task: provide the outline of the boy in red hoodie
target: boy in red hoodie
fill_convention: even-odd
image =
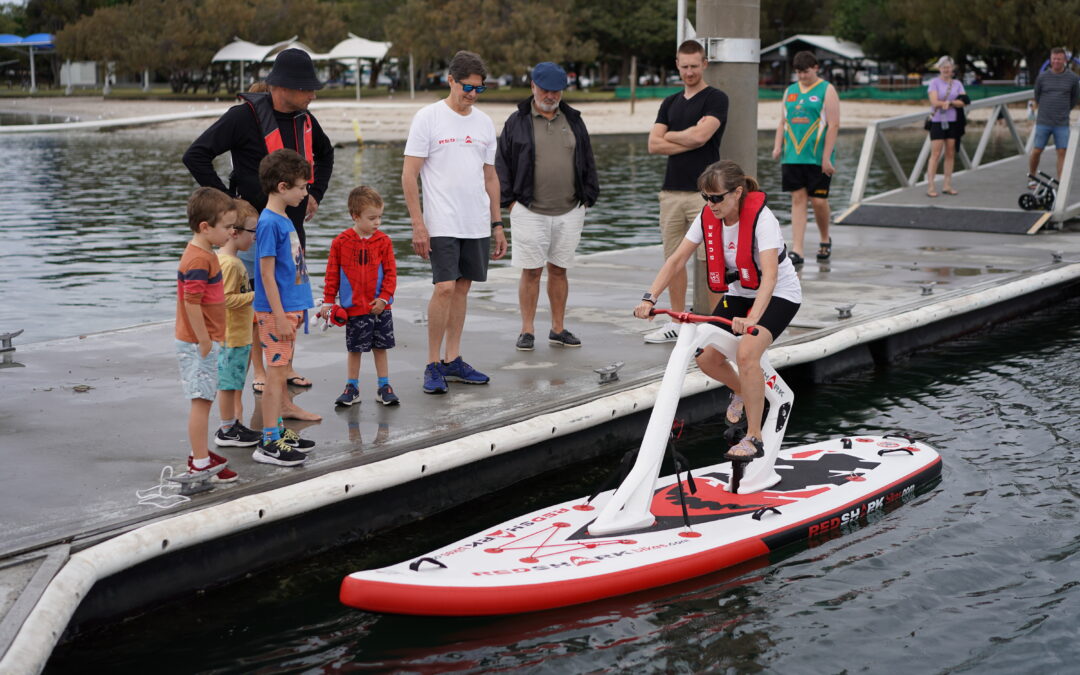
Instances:
[[[390,308],[396,288],[396,264],[392,241],[379,228],[384,208],[382,197],[372,187],[360,186],[351,191],[348,200],[348,208],[354,225],[333,239],[326,267],[323,305],[316,316],[327,317],[335,301],[347,312],[346,345],[348,351],[347,382],[344,391],[335,401],[336,406],[350,406],[360,401],[359,374],[362,353],[372,351],[378,380],[376,400],[385,405],[397,405],[399,400],[389,383],[387,350],[395,346],[392,315]]]

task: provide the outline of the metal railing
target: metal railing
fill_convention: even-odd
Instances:
[[[913,187],[919,183],[930,155],[931,144],[928,133],[917,159],[910,173],[906,174],[883,131],[911,125],[922,125],[929,114],[929,109],[919,112],[873,121],[867,127],[849,203],[853,207],[864,201],[871,166],[878,144],[882,148],[887,162],[902,187]],[[979,100],[967,106],[964,112],[987,108],[991,109],[973,157],[969,157],[962,143],[958,144],[957,155],[965,168],[969,170],[978,169],[981,165],[996,123],[1000,119],[1005,122],[1017,150],[1016,156],[1027,156],[1034,144],[1034,127],[1025,142],[1008,112],[1007,104],[1023,102],[1033,98],[1033,89]],[[1077,143],[1069,143],[1059,189],[1051,218],[1054,222],[1062,222],[1071,215],[1080,212],[1080,203],[1068,205],[1069,187],[1075,162]]]

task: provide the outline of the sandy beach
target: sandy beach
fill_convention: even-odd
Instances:
[[[231,105],[231,100],[223,99],[217,102],[107,100],[92,96],[0,99],[0,112],[54,115],[61,121],[85,121],[101,119],[120,119],[180,113],[204,113],[191,119],[153,124],[154,133],[192,138],[209,125],[216,115]],[[403,142],[407,136],[409,124],[416,110],[439,97],[425,92],[410,100],[406,94],[393,97],[366,98],[359,102],[338,100],[316,101],[312,106],[313,111],[334,143],[356,142],[354,119],[365,142]],[[636,100],[632,114],[630,101],[592,102],[573,104],[580,109],[591,134],[646,134],[656,117],[660,99]],[[923,110],[923,104],[844,101],[842,105],[842,130],[864,129],[870,121]],[[758,104],[758,130],[773,130],[777,126],[779,101],[765,101]],[[477,107],[490,115],[498,128],[513,111],[515,105],[504,103],[481,104]],[[112,132],[115,133],[145,133],[145,126]],[[977,111],[971,116],[976,119],[987,111]],[[1020,109],[1015,114],[1019,120],[1024,113]]]

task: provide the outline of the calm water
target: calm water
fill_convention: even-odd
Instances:
[[[1068,672],[1080,654],[1076,624],[1080,609],[1080,531],[1075,524],[1080,485],[1080,417],[1076,413],[1076,382],[1080,375],[1080,299],[1045,313],[929,350],[885,370],[799,391],[787,441],[801,445],[819,437],[909,429],[928,433],[945,460],[942,482],[909,504],[839,538],[681,584],[573,608],[505,618],[431,619],[377,615],[341,607],[336,600],[340,579],[353,570],[399,562],[533,508],[580,496],[602,480],[617,458],[584,466],[571,485],[558,476],[535,480],[520,488],[529,498],[503,492],[374,539],[186,600],[59,648],[46,672],[257,673],[397,672],[650,673],[730,672],[811,673],[871,672],[960,673]],[[687,453],[695,464],[710,463],[710,443],[699,440]],[[717,431],[705,424],[694,431],[700,440]]]
[[[184,214],[186,199],[194,185],[180,161],[187,142],[158,140],[129,133],[4,137],[6,160],[5,180],[0,181],[0,203],[4,203],[5,237],[0,256],[0,333],[23,328],[22,343],[171,319],[175,311],[175,268],[189,235]],[[591,211],[579,252],[583,254],[659,242],[656,193],[662,180],[665,158],[646,154],[644,136],[594,138],[602,194],[596,208]],[[366,182],[378,189],[387,201],[384,229],[395,241],[401,275],[430,277],[430,267],[411,252],[411,231],[400,189],[401,145],[338,149],[330,189],[314,221],[308,224],[311,270],[320,276],[332,238],[350,224],[344,202],[351,188]],[[863,134],[842,134],[838,148],[838,174],[833,183],[833,208],[838,211],[846,207]],[[788,221],[790,202],[779,189],[779,166],[768,157],[772,134],[761,134],[758,175],[783,223]],[[922,134],[901,137],[896,148],[904,163],[917,154]],[[881,162],[870,179],[875,187],[894,187]],[[219,163],[219,173],[228,174],[227,160]],[[494,265],[509,265],[509,258]]]

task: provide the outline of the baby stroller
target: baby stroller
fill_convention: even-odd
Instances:
[[[1028,174],[1029,184],[1034,184],[1032,191],[1021,194],[1018,201],[1020,207],[1025,210],[1035,210],[1040,209],[1049,211],[1053,208],[1059,181],[1041,171],[1036,175]]]

